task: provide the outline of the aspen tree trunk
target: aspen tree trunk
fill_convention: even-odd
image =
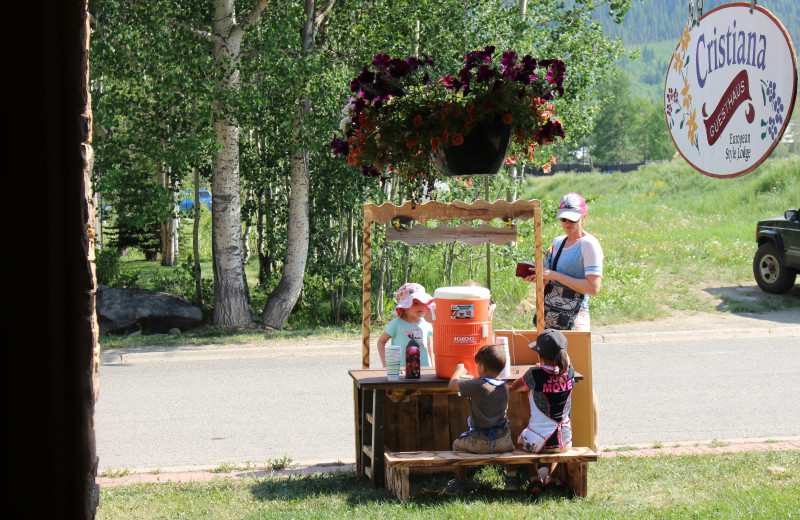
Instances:
[[[212,160],[212,188],[214,196],[212,211],[212,245],[215,286],[214,311],[214,324],[228,326],[249,326],[251,321],[249,293],[245,275],[241,244],[241,204],[239,192],[240,181],[239,166],[239,123],[232,117],[227,107],[218,102],[214,106],[213,129],[222,148]],[[245,31],[236,23],[234,0],[214,0],[214,16],[213,27],[215,68],[218,90],[223,94],[237,91],[239,87],[239,74],[238,65],[241,41]]]
[[[266,301],[262,316],[264,324],[270,328],[282,329],[291,311],[298,299],[302,288],[309,244],[309,188],[308,153],[305,149],[293,153],[290,162],[291,192],[289,202],[289,209],[287,231],[287,246],[281,279]],[[299,145],[299,121],[307,112],[308,100],[304,100],[304,106],[298,109],[298,114],[295,123],[295,146]]]
[[[287,231],[287,246],[281,279],[266,301],[262,316],[264,324],[269,327],[277,329],[283,328],[291,311],[298,299],[302,288],[309,244],[309,175],[308,166],[309,156],[308,151],[300,146],[302,127],[302,121],[310,111],[310,99],[303,98],[295,116],[293,138],[293,152],[290,161],[291,192],[289,202],[289,209]],[[301,32],[303,55],[313,51],[314,44],[316,0],[305,0],[304,8],[305,22]]]
[[[177,193],[173,191],[172,199],[173,211],[173,217],[161,222],[161,254],[162,258],[161,263],[162,266],[175,266],[178,262],[178,232],[179,222],[178,218],[174,216],[178,210],[178,198]],[[169,169],[164,169],[163,173],[159,172],[159,183],[167,189],[171,188],[172,182]]]
[[[199,195],[199,169],[194,166],[194,209],[193,236],[194,273],[195,282],[196,300],[201,308],[203,304],[202,285],[202,276],[199,255],[199,230],[201,214]]]
[[[252,232],[252,209],[246,214],[245,227],[242,233],[242,238],[243,262],[245,265],[249,262],[251,251],[249,242],[249,238]],[[246,195],[246,201],[252,203],[254,197],[252,189],[248,189]]]
[[[264,239],[265,229],[272,229],[271,225],[268,221],[266,226],[264,220],[271,217],[264,209],[267,203],[271,200],[270,195],[270,188],[269,186],[264,189],[264,193],[259,196],[259,201],[257,213],[257,248],[259,264],[259,283],[265,285],[271,275],[271,257],[270,253],[266,248]]]

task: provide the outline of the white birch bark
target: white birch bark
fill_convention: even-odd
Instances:
[[[249,295],[245,274],[241,246],[241,208],[239,190],[240,183],[239,166],[239,127],[226,108],[218,103],[214,108],[213,129],[222,148],[212,161],[212,187],[214,198],[212,213],[212,246],[215,287],[214,308],[214,324],[227,326],[248,326],[251,322]],[[234,0],[214,0],[214,14],[213,29],[215,68],[220,92],[236,91],[239,87],[239,77],[238,64],[243,30],[236,22]]]
[[[269,296],[262,313],[262,318],[265,325],[272,328],[279,329],[283,327],[301,292],[309,245],[309,188],[308,151],[300,148],[300,133],[302,129],[302,120],[310,110],[310,99],[302,100],[294,123],[293,146],[294,151],[290,160],[291,186],[287,233],[287,248],[280,282]],[[313,51],[315,32],[333,5],[333,1],[327,2],[320,12],[316,12],[316,0],[304,0],[305,23],[301,31],[303,54]]]
[[[268,298],[262,314],[263,321],[266,326],[277,329],[282,329],[299,296],[302,288],[309,244],[309,189],[308,152],[304,150],[293,153],[290,161],[291,183],[287,232],[287,245],[281,279]],[[295,145],[299,139],[299,120],[295,124]],[[302,107],[298,112],[298,119],[306,110]]]

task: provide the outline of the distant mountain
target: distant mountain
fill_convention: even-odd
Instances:
[[[595,14],[603,24],[606,34],[621,38],[626,48],[639,51],[640,55],[636,60],[622,59],[616,65],[627,72],[630,77],[632,91],[660,106],[663,100],[664,81],[672,54],[677,46],[682,32],[689,19],[689,0],[633,0],[631,8],[625,16],[623,24],[619,25],[613,23],[607,12]],[[758,0],[756,4],[771,12],[785,27],[795,46],[800,45],[800,0]],[[725,0],[704,0],[704,14],[723,4],[734,3]],[[695,0],[695,5],[703,3],[703,0]]]
[[[674,39],[676,45],[682,31],[689,19],[689,0],[634,0],[621,26],[614,24],[606,11],[598,15],[608,35],[621,37],[625,45],[637,45]],[[757,0],[757,5],[768,10],[783,24],[796,46],[800,43],[800,2],[796,0]],[[734,3],[726,0],[695,0],[695,5],[704,4],[704,14],[723,4]]]

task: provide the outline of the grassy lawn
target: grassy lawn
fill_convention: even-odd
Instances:
[[[102,489],[97,519],[220,519],[359,518],[484,518],[489,519],[556,518],[587,519],[610,518],[640,519],[663,518],[771,519],[800,517],[800,457],[793,450],[712,455],[603,458],[589,465],[589,496],[585,499],[571,498],[560,489],[547,490],[535,501],[522,492],[502,491],[502,472],[492,467],[479,468],[472,476],[475,491],[463,497],[451,497],[424,491],[443,488],[452,474],[411,474],[412,503],[404,506],[382,489],[372,489],[367,480],[349,472],[302,476],[231,479],[217,479],[212,482],[144,484]]]

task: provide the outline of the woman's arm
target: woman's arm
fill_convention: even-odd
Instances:
[[[588,294],[593,297],[599,292],[602,282],[602,276],[598,275],[589,275],[584,279],[576,279],[565,274],[549,270],[543,271],[543,278],[545,282],[552,280],[556,281],[582,294]],[[535,283],[535,274],[524,278],[525,281]]]
[[[602,282],[602,276],[598,275],[586,275],[586,279],[577,279],[562,273],[551,271],[545,271],[544,280],[554,280],[582,294],[587,294],[590,296],[596,296],[600,290]]]

